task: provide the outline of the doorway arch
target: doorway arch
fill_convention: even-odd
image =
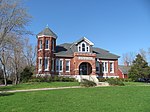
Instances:
[[[82,62],[79,66],[79,75],[90,75],[92,72],[92,67],[90,63],[86,62]]]

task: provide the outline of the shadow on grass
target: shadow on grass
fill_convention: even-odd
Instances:
[[[6,86],[2,86],[0,87],[0,91],[6,91],[15,90],[21,88],[19,85],[10,85]]]
[[[1,94],[0,92],[0,97],[2,97],[14,95],[14,93],[10,93],[2,92]]]

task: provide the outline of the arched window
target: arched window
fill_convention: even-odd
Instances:
[[[85,52],[85,43],[82,43],[82,52]]]

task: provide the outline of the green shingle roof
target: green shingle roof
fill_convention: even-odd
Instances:
[[[57,38],[57,35],[48,27],[47,27],[36,36],[46,35],[47,36],[51,36],[55,38]]]

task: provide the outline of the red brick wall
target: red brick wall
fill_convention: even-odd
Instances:
[[[54,74],[54,72],[46,71],[44,71],[44,57],[49,57],[49,70],[51,70],[51,64],[52,58],[55,58],[55,55],[52,50],[52,40],[54,40],[55,44],[56,47],[56,39],[52,37],[48,37],[42,36],[44,37],[38,37],[38,41],[37,44],[38,42],[37,48],[37,52],[36,67],[36,71],[38,75],[38,73],[43,74]],[[39,72],[38,69],[39,61],[39,57],[42,57],[42,71]],[[45,40],[49,40],[49,44],[50,42],[49,46],[49,50],[45,50]],[[42,48],[43,49],[39,50],[40,46],[39,41],[42,40]]]

